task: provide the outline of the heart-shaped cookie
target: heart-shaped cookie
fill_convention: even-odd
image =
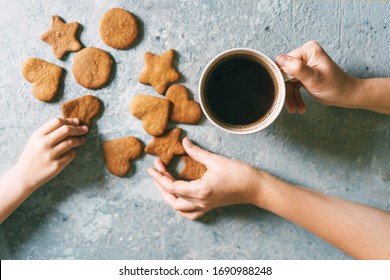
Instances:
[[[105,141],[103,144],[103,149],[106,166],[110,173],[117,176],[121,177],[128,173],[131,169],[132,165],[131,161],[139,157],[142,151],[142,145],[140,141],[135,137],[129,136],[121,138],[118,139]]]
[[[92,119],[98,115],[101,109],[101,101],[97,97],[90,95],[86,95],[69,101],[62,104],[61,107],[64,118],[78,118],[82,124],[86,124],[89,128],[92,123]]]
[[[56,65],[37,58],[29,58],[23,63],[22,70],[23,75],[27,81],[33,84],[32,91],[35,97],[39,100],[45,102],[51,101],[56,95],[58,91],[61,79],[63,68]]]
[[[135,117],[143,121],[143,125],[144,129],[147,133],[151,135],[156,136],[163,134],[167,126],[168,122],[170,107],[170,101],[160,98],[152,96],[140,94],[134,97],[130,105],[130,110]]]
[[[169,87],[166,93],[166,98],[172,102],[172,108],[170,118],[172,122],[189,124],[193,124],[198,123],[202,116],[202,112],[199,104],[195,101],[189,100],[189,93],[186,87],[176,84]]]

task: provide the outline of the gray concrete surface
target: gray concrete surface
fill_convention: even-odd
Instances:
[[[163,201],[145,171],[152,163],[154,157],[148,155],[135,162],[133,173],[125,178],[118,178],[109,174],[104,165],[101,144],[103,140],[129,135],[136,136],[147,144],[151,138],[142,130],[142,124],[129,113],[128,105],[134,94],[143,93],[157,95],[153,88],[138,83],[136,78],[143,66],[143,52],[161,53],[170,48],[176,49],[179,54],[177,65],[183,77],[180,82],[189,88],[196,99],[197,82],[206,63],[219,52],[234,47],[247,47],[259,50],[274,58],[280,53],[286,52],[312,39],[318,40],[328,52],[346,71],[360,77],[390,76],[389,25],[390,4],[356,1],[192,1],[92,1],[60,0],[54,1],[0,0],[0,174],[4,173],[15,163],[31,133],[48,119],[61,115],[60,103],[87,94],[94,94],[104,102],[105,111],[88,137],[88,142],[79,152],[78,158],[59,176],[36,192],[0,227],[0,259],[349,259],[350,257],[302,229],[268,212],[245,205],[216,209],[198,221],[190,221],[180,217]],[[263,132],[247,136],[230,135],[215,128],[205,119],[197,126],[180,125],[190,137],[203,147],[225,156],[241,159],[291,182],[315,189],[322,192],[390,211],[390,117],[364,111],[325,107],[304,96],[309,108],[305,115],[288,115],[285,110],[278,120]],[[110,52],[116,61],[115,78],[109,86],[97,91],[84,89],[76,83],[71,71],[73,52],[63,62],[55,59],[49,46],[40,41],[39,36],[50,27],[52,15],[60,15],[66,22],[77,21],[82,24],[81,41],[85,46],[95,46]],[[30,84],[25,81],[21,73],[21,63],[30,56],[36,56],[64,67],[67,71],[63,93],[56,101],[48,104],[40,102],[33,97]],[[103,43],[98,34],[98,26],[101,16],[111,7],[123,7],[133,12],[140,20],[143,32],[141,41],[133,48],[125,51],[114,50]],[[176,162],[176,171],[182,167]]]

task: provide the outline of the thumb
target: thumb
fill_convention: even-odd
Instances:
[[[309,87],[310,89],[310,85],[312,85],[314,80],[317,76],[317,75],[316,71],[301,60],[297,58],[284,54],[282,54],[277,57],[275,61],[281,69],[284,72],[291,75],[302,83],[305,87]]]
[[[188,155],[197,161],[207,166],[210,165],[212,161],[215,156],[216,155],[212,153],[193,144],[187,136],[183,140],[183,146]]]

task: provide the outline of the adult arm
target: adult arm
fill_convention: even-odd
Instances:
[[[183,141],[183,145],[187,153],[196,160],[206,165],[207,170],[201,179],[188,182],[176,180],[170,175],[163,164],[159,159],[155,161],[155,167],[148,170],[161,194],[168,203],[180,214],[189,219],[196,219],[213,209],[218,207],[236,204],[252,204],[269,211],[304,228],[348,254],[358,259],[390,259],[390,213],[378,209],[330,196],[285,182],[244,162],[230,159],[211,153],[191,143],[187,137]]]

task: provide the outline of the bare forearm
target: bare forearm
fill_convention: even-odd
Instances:
[[[20,206],[20,204],[28,198],[35,189],[27,186],[22,180],[21,176],[16,169],[16,167],[14,167],[4,175],[0,179],[0,224],[14,211]]]
[[[356,79],[356,88],[353,100],[352,101],[352,107],[360,109],[364,109],[369,110],[380,113],[386,114],[390,114],[390,78],[372,78],[370,79]]]
[[[390,259],[390,213],[366,206],[329,196],[284,182],[268,174],[264,174],[262,181],[263,182],[261,194],[262,198],[258,201],[257,205],[286,219],[302,227],[330,243],[341,250],[354,257],[360,259]]]

